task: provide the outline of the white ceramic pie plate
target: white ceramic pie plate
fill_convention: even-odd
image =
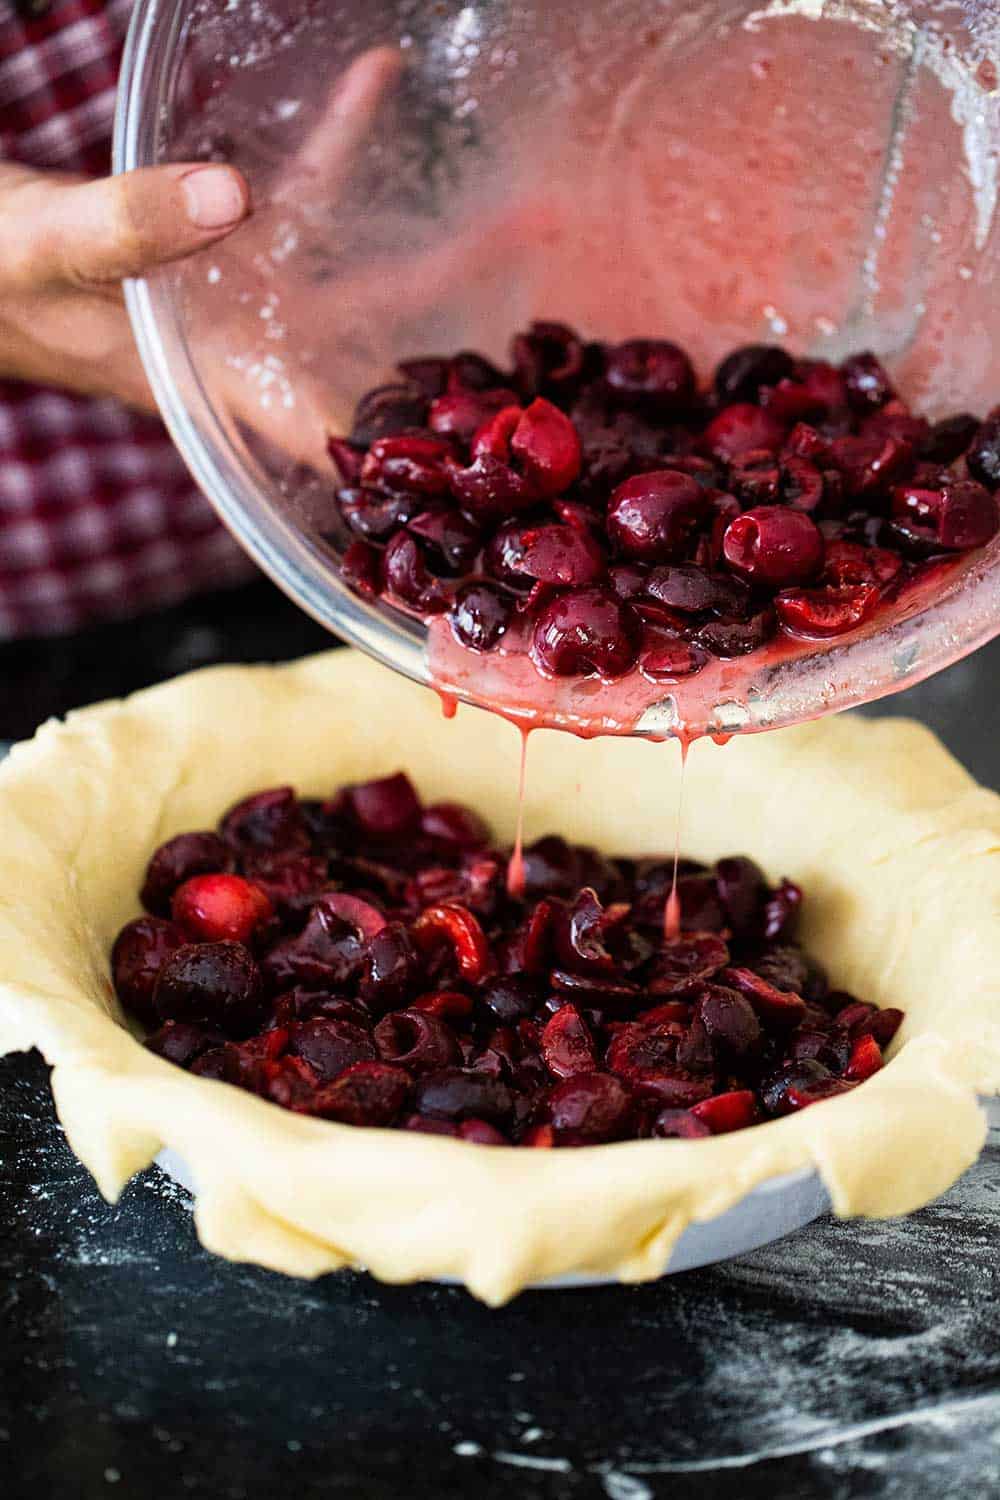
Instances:
[[[703,1223],[692,1223],[679,1238],[666,1271],[667,1275],[726,1260],[780,1239],[810,1223],[831,1206],[828,1194],[818,1173],[808,1168],[773,1178],[752,1190],[746,1197],[718,1217]],[[196,1178],[185,1160],[173,1150],[163,1149],[155,1160],[163,1171],[191,1193],[196,1191]],[[535,1284],[536,1288],[550,1289],[612,1283],[616,1278],[607,1275],[579,1273],[557,1277]],[[454,1278],[435,1278],[449,1283]]]
[[[669,1275],[728,1260],[774,1242],[806,1226],[830,1208],[829,1195],[817,1171],[805,1168],[773,1178],[759,1185],[726,1212],[707,1222],[690,1224],[678,1240],[664,1275]],[[192,1194],[196,1192],[196,1177],[184,1159],[176,1152],[165,1147],[156,1158],[156,1163],[166,1174]],[[534,1289],[555,1289],[613,1283],[617,1278],[601,1274],[574,1273],[534,1283]],[[991,1132],[1000,1132],[1000,1098],[981,1098]],[[434,1278],[444,1283],[454,1283],[456,1278]]]

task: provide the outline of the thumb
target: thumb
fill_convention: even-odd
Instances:
[[[250,208],[249,190],[244,178],[233,168],[214,164],[177,164],[145,169],[91,182],[51,182],[41,176],[23,185],[18,217],[26,277],[37,285],[39,281],[92,285],[114,282],[188,255],[228,233],[246,217]]]

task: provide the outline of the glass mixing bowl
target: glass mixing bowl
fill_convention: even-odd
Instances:
[[[983,414],[1000,396],[998,183],[1000,15],[993,1],[793,0],[589,0],[574,7],[517,0],[137,0],[122,76],[115,146],[117,171],[178,159],[228,160],[251,181],[256,213],[231,239],[126,290],[148,377],[178,447],[224,522],[279,585],[334,632],[406,675],[531,721],[541,680],[449,646],[445,622],[430,627],[349,591],[322,536],[335,482],[324,437],[345,429],[359,394],[392,378],[397,359],[472,347],[503,363],[509,333],[536,317],[565,320],[593,338],[663,335],[686,345],[703,374],[735,343],[779,340],[795,352],[836,359],[864,347],[879,353],[914,404],[931,416],[965,408]],[[956,566],[940,592],[911,595],[869,627],[832,645],[806,644],[781,656],[716,664],[684,687],[619,691],[588,680],[545,684],[545,718],[582,730],[731,732],[771,727],[867,701],[919,681],[1000,631],[1000,538]]]

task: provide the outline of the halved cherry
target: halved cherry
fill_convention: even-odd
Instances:
[[[582,460],[580,440],[573,422],[557,407],[539,396],[525,410],[515,405],[503,408],[477,431],[471,444],[474,460],[492,459],[509,466],[516,465],[532,494],[540,498],[556,496],[566,491],[579,476]]]
[[[387,919],[374,905],[348,893],[342,892],[327,892],[323,898],[323,904],[326,910],[355,928],[362,937],[367,940],[373,937],[387,925]]]
[[[393,775],[356,784],[346,790],[346,800],[351,812],[365,834],[377,839],[391,840],[403,837],[416,830],[419,823],[421,810],[419,798],[407,775],[401,771]]]
[[[264,1097],[285,1108],[300,1112],[309,1112],[316,1097],[320,1081],[314,1069],[300,1057],[286,1056],[272,1061],[265,1061],[260,1064],[257,1076],[257,1089]]]
[[[881,547],[868,547],[860,544],[843,540],[835,540],[827,544],[824,562],[823,581],[836,587],[870,584],[886,585],[895,579],[903,567],[903,561],[897,553]]]
[[[690,1023],[693,1011],[692,1003],[685,1001],[669,1001],[639,1013],[635,1020],[645,1025],[654,1026],[670,1024],[678,1024],[685,1027]]]
[[[327,439],[327,451],[337,467],[345,485],[352,486],[359,482],[366,450],[345,439],[330,434]]]
[[[819,1081],[806,1084],[794,1084],[786,1091],[785,1100],[787,1112],[795,1112],[814,1104],[850,1091],[856,1086],[855,1082],[830,1077]]]
[[[474,434],[471,445],[472,457],[476,459],[487,457],[506,463],[510,463],[512,438],[520,423],[523,412],[519,405],[511,404],[502,408],[487,419]]]
[[[539,495],[546,497],[561,494],[573,484],[580,474],[582,459],[580,440],[573,422],[557,407],[539,396],[525,410],[511,438],[511,451],[520,462],[525,474]]]
[[[995,496],[976,480],[954,480],[949,477],[937,488],[921,487],[914,484],[898,486],[892,493],[893,516],[911,524],[918,534],[925,534],[930,544],[946,550],[961,551],[985,545],[1000,530],[1000,513]]]
[[[517,393],[502,387],[491,391],[458,391],[444,394],[432,402],[428,418],[428,425],[431,431],[441,436],[453,437],[464,443],[471,441],[475,434],[501,410],[517,404]]]
[[[729,967],[721,970],[716,977],[720,984],[736,990],[748,999],[760,1018],[770,1025],[792,1028],[799,1024],[805,1015],[806,1003],[802,996],[792,991],[782,991],[749,969],[741,967]]]
[[[403,1068],[382,1062],[362,1061],[350,1066],[335,1079],[319,1088],[308,1104],[308,1112],[324,1118],[351,1125],[384,1128],[393,1124],[405,1104],[411,1085],[410,1077]]]
[[[853,1001],[842,1007],[835,1015],[836,1024],[846,1030],[853,1038],[867,1029],[867,1022],[876,1012],[876,1007],[865,1002]]]
[[[690,931],[685,936],[667,943],[653,960],[649,973],[648,991],[652,994],[668,994],[698,980],[709,979],[727,964],[730,954],[726,943],[717,933]],[[658,897],[657,904],[662,911],[663,897]]]
[[[788,424],[816,420],[824,415],[825,403],[806,386],[792,379],[784,378],[774,386],[762,386],[759,393],[760,405],[779,420]]]
[[[441,990],[423,995],[411,1002],[410,1009],[426,1013],[448,1022],[462,1021],[471,1017],[475,1004],[472,997],[459,991]]]
[[[341,560],[341,574],[348,587],[361,594],[371,596],[378,594],[381,584],[381,554],[373,545],[358,539],[348,547]]]
[[[862,1034],[853,1044],[849,1061],[843,1075],[845,1079],[861,1082],[870,1077],[884,1066],[881,1049],[872,1034]]]
[[[541,1050],[548,1070],[561,1080],[576,1074],[594,1071],[597,1065],[595,1046],[591,1032],[574,1004],[566,1004],[561,1007],[546,1024],[541,1036]]]
[[[654,1120],[651,1129],[651,1135],[656,1138],[698,1139],[710,1136],[712,1132],[707,1123],[696,1117],[692,1110],[675,1107],[668,1107],[659,1111]]]
[[[461,978],[469,983],[477,983],[485,977],[490,967],[489,944],[478,921],[468,909],[457,904],[445,904],[427,908],[419,915],[412,927],[412,933],[418,947],[425,953],[443,941],[453,949]]]
[[[758,1110],[753,1090],[736,1090],[715,1095],[691,1107],[691,1113],[709,1127],[713,1134],[720,1134],[742,1129],[755,1123],[758,1117]]]
[[[523,967],[527,973],[536,973],[548,967],[554,933],[555,919],[560,907],[555,901],[549,898],[544,898],[535,905],[523,933],[522,946]]]
[[[881,591],[876,585],[864,585],[787,590],[777,595],[774,605],[781,624],[792,633],[808,638],[828,638],[849,632],[871,618],[877,609],[881,598]]]
[[[901,1025],[905,1014],[899,1009],[892,1007],[885,1007],[876,1010],[863,1029],[869,1032],[875,1039],[883,1050],[889,1045]]]
[[[416,436],[393,436],[378,439],[372,444],[364,460],[360,476],[363,484],[424,495],[443,495],[448,490],[448,476],[444,461],[452,456],[451,444],[441,439]]]

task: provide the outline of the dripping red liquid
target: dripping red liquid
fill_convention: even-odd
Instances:
[[[521,742],[517,822],[514,848],[508,866],[507,887],[510,898],[519,900],[523,898],[525,882],[523,854],[524,806],[525,799],[527,755],[529,728],[519,727]]]
[[[681,935],[681,907],[678,888],[678,879],[685,780],[687,760],[692,738],[685,733],[678,737],[681,757],[681,771],[677,801],[671,890],[666,905],[664,919],[664,930],[666,939],[671,942],[679,939]]]

